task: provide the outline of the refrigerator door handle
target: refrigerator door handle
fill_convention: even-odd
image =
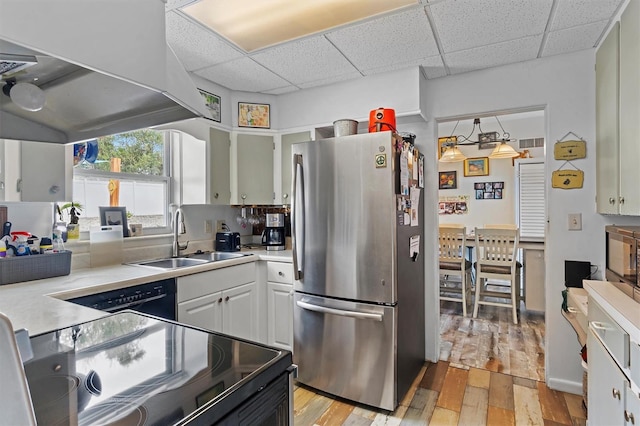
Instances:
[[[369,313],[331,308],[312,304],[300,300],[295,303],[301,308],[316,312],[348,317],[359,319],[369,319],[377,321],[383,321],[383,314]]]
[[[304,179],[302,158],[302,154],[293,154],[293,177],[291,198],[292,208],[291,218],[292,250],[294,277],[297,281],[303,279],[303,273],[298,262],[298,244],[299,240],[297,232],[298,228],[297,217],[297,212],[300,208],[302,223],[300,228],[302,233],[304,230],[305,220],[304,197]],[[301,196],[302,200],[298,200],[297,192],[298,186],[298,176],[300,170],[300,180]],[[304,259],[302,259],[302,264],[304,263]],[[300,239],[304,241],[304,237]]]

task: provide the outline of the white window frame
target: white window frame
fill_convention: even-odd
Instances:
[[[171,217],[172,213],[171,206],[173,202],[172,195],[172,176],[171,140],[169,131],[152,129],[149,129],[163,134],[164,143],[163,164],[163,174],[158,176],[131,173],[113,172],[91,169],[74,168],[73,173],[73,179],[77,176],[87,178],[113,179],[134,181],[139,182],[161,182],[165,184],[165,200],[164,213],[166,220],[165,226],[157,227],[144,227],[144,235],[152,235],[169,234],[172,232],[171,223]]]

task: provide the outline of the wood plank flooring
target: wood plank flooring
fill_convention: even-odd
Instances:
[[[319,425],[504,425],[586,425],[586,416],[580,395],[569,394],[549,389],[544,382],[544,315],[521,310],[519,325],[512,324],[510,309],[487,306],[480,307],[479,318],[462,317],[461,303],[442,301],[441,306],[441,348],[440,361],[434,364],[427,362],[415,380],[410,390],[394,412],[381,411],[327,395],[304,386],[296,386],[294,393],[294,422],[296,426]]]
[[[481,369],[440,361],[435,364],[427,362],[395,412],[382,411],[323,394],[305,386],[296,386],[294,393],[294,422],[295,426],[327,425],[372,426],[425,425],[543,425],[548,426],[557,425],[578,426],[587,424],[581,396],[561,392],[550,389],[542,382]]]
[[[544,362],[544,341],[545,333],[544,314],[526,311],[523,305],[519,313],[519,323],[514,326],[509,308],[489,306],[481,306],[477,318],[462,317],[462,304],[455,302],[441,301],[440,328],[441,343],[439,360],[540,381],[545,379]]]

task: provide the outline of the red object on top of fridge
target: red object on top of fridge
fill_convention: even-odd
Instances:
[[[369,133],[374,132],[389,131],[396,132],[396,123],[395,110],[393,109],[384,108],[380,107],[380,108],[370,111],[369,120]]]

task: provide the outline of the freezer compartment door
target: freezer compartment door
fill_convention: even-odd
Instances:
[[[396,377],[396,307],[345,301],[296,293],[294,299],[294,363],[298,365],[298,381],[302,383],[328,393],[361,403],[392,411],[397,406]]]

